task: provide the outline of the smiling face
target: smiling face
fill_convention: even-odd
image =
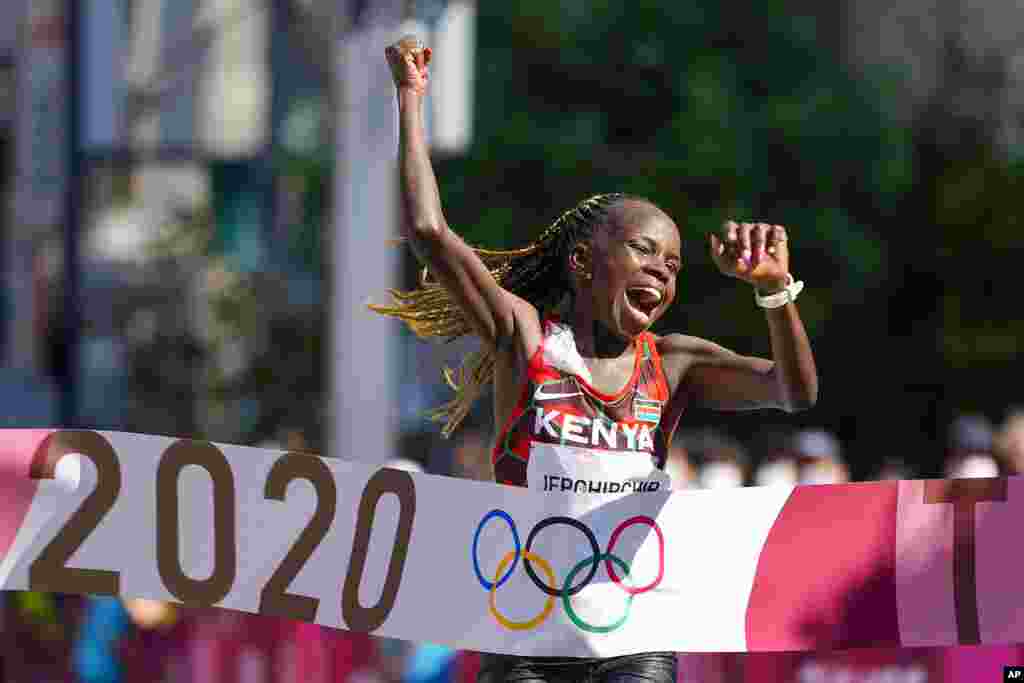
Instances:
[[[583,269],[587,269],[591,276],[579,289],[581,299],[590,303],[595,317],[615,335],[625,339],[631,339],[647,329],[664,314],[674,300],[677,276],[681,266],[681,242],[677,226],[663,211],[648,203],[635,200],[627,200],[610,209],[606,224],[596,231],[589,245],[581,245],[574,254]]]

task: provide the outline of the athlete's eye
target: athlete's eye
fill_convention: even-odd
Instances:
[[[649,247],[643,243],[639,242],[631,242],[629,245],[638,251],[643,254],[648,255],[652,253]]]

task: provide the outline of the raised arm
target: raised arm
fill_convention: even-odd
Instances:
[[[744,410],[775,407],[792,413],[815,405],[818,393],[817,371],[811,347],[795,304],[791,302],[780,307],[765,309],[772,351],[772,360],[741,355],[705,340],[679,335],[670,335],[663,340],[666,368],[675,378],[676,393],[683,392],[686,399],[717,410]],[[726,223],[723,237],[710,236],[712,258],[722,273],[751,283],[764,295],[782,291],[790,280],[787,238],[784,227],[761,224],[738,224]]]
[[[385,50],[395,83],[400,121],[399,168],[403,231],[418,258],[455,299],[484,343],[494,348],[507,348],[511,345],[519,345],[522,352],[528,357],[540,342],[540,328],[537,311],[529,303],[502,289],[480,258],[448,225],[443,214],[437,183],[431,163],[424,129],[423,109],[429,76],[430,49],[421,47],[415,38],[407,37]]]

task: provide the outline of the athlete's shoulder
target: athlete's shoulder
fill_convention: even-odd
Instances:
[[[679,333],[673,333],[666,335],[654,335],[658,352],[664,357],[698,356],[713,352],[720,347],[716,344],[708,340],[693,336]]]
[[[716,359],[724,357],[730,353],[727,349],[711,341],[698,337],[676,333],[658,337],[656,345],[670,389],[674,393],[684,377],[693,368],[706,362],[712,362]]]

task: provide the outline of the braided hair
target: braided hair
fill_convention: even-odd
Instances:
[[[530,303],[544,316],[555,310],[566,296],[573,292],[565,266],[568,256],[577,243],[590,239],[597,227],[605,223],[612,208],[632,196],[612,192],[589,197],[564,213],[527,247],[513,250],[489,250],[473,248],[501,287]],[[473,332],[468,318],[446,289],[432,279],[426,266],[422,271],[419,288],[409,291],[389,290],[393,305],[369,305],[372,311],[404,321],[419,338],[442,337],[450,341]],[[444,368],[443,377],[456,394],[451,400],[428,412],[427,417],[436,422],[445,422],[442,433],[446,438],[453,433],[494,376],[495,350],[486,349],[467,354],[458,369]]]

